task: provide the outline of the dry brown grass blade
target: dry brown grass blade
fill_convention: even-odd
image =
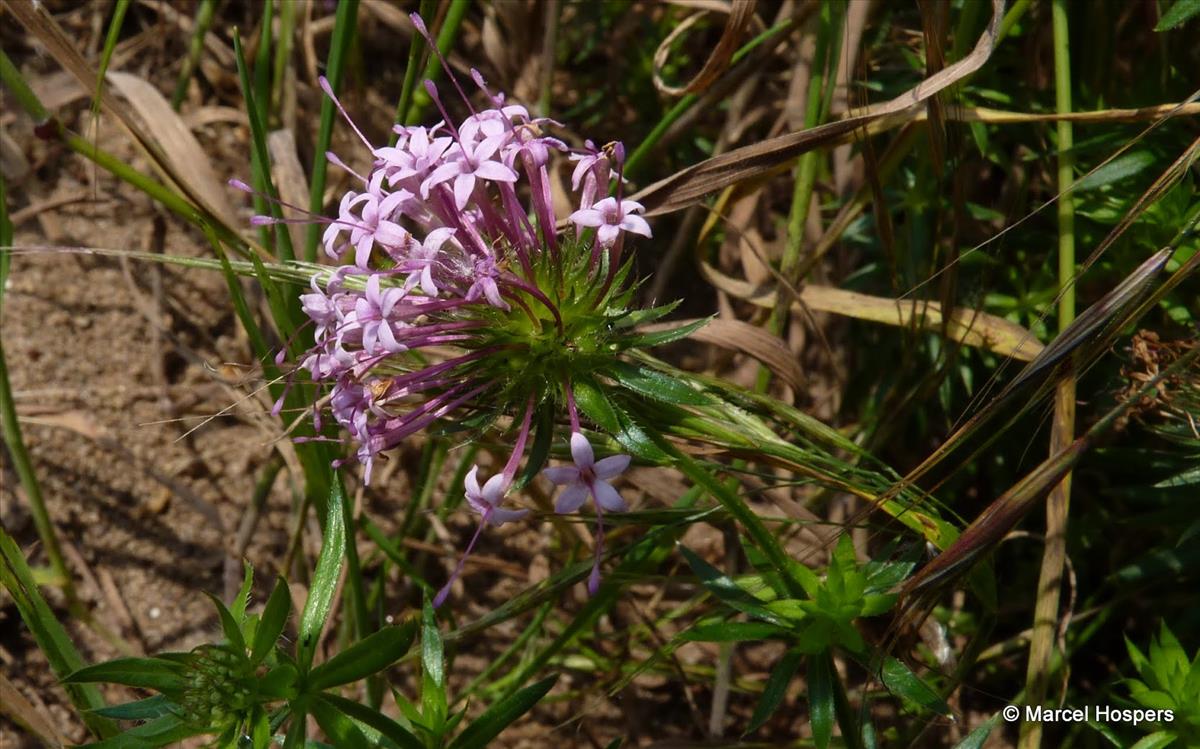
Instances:
[[[841,139],[870,124],[882,120],[893,126],[910,121],[917,114],[915,107],[949,86],[978,70],[990,56],[998,35],[1005,4],[1003,0],[993,0],[993,18],[969,55],[924,80],[898,97],[873,108],[867,113],[817,127],[787,134],[728,152],[682,170],[641,190],[631,197],[646,206],[646,215],[655,215],[679,210],[693,204],[708,195],[736,183],[759,176],[773,169],[792,162],[801,154],[821,146],[839,143]]]
[[[213,169],[205,151],[181,117],[154,86],[142,78],[131,74],[113,71],[107,74],[106,78],[130,104],[144,124],[146,131],[157,144],[175,172],[188,175],[188,186],[207,209],[229,226],[236,226],[237,221],[226,195],[226,190]]]
[[[919,326],[937,332],[942,331],[943,319],[940,303],[913,299],[897,299],[868,295],[832,287],[807,285],[799,290],[798,297],[792,304],[793,311],[801,312],[806,308],[901,327]],[[946,326],[949,337],[963,344],[983,348],[1024,361],[1033,361],[1045,348],[1028,330],[1004,319],[978,310],[964,308],[954,310]],[[777,302],[777,293],[773,287],[760,286],[728,276],[705,261],[701,261],[701,274],[715,287],[735,297],[765,308],[773,308]]]
[[[672,44],[703,16],[706,11],[702,10],[686,19],[672,30],[661,43],[654,54],[653,81],[658,90],[668,95],[675,96],[703,92],[724,72],[744,33],[746,26],[753,17],[757,0],[733,0],[728,10],[729,15],[720,38],[699,72],[685,86],[671,86],[661,78],[661,71],[668,61]]]
[[[1126,399],[1108,412],[1083,435],[1044,461],[998,498],[966,528],[956,541],[905,582],[900,592],[901,600],[897,610],[902,612],[901,621],[910,619],[915,611],[919,611],[925,595],[938,589],[967,570],[978,559],[997,545],[1038,501],[1043,497],[1075,466],[1085,453],[1103,437],[1111,427],[1159,383],[1191,364],[1200,354],[1198,347],[1186,353],[1148,382],[1134,395]]]
[[[104,109],[114,115],[160,176],[196,205],[206,209],[223,223],[233,233],[237,224],[225,218],[231,213],[228,209],[224,215],[214,212],[220,209],[205,199],[205,194],[212,192],[211,186],[198,188],[194,181],[183,176],[191,173],[197,168],[196,164],[184,161],[179,164],[168,158],[154,141],[145,136],[130,107],[123,104],[105,87],[100,87],[98,93],[100,102]],[[49,55],[67,70],[85,90],[93,90],[98,74],[85,60],[73,41],[69,39],[44,5],[27,0],[17,0],[5,5],[31,35],[44,45]],[[207,159],[202,150],[200,162],[207,167]]]
[[[805,379],[803,371],[784,341],[759,327],[735,320],[713,319],[687,337],[693,340],[708,343],[730,350],[746,354],[761,362],[793,389],[799,391]],[[638,330],[646,333],[676,328],[697,322],[697,318],[641,326]]]
[[[6,715],[19,726],[23,727],[37,737],[44,746],[51,747],[64,747],[65,741],[44,709],[40,710],[27,700],[24,696],[8,679],[4,674],[0,672],[0,714]]]
[[[947,106],[945,116],[947,120],[966,123],[977,122],[996,125],[1042,123],[1065,121],[1076,123],[1126,123],[1200,114],[1200,101],[1175,102],[1130,109],[1110,109],[1064,113],[1029,113],[978,107]],[[922,122],[928,119],[927,113],[922,111],[914,115],[912,122]],[[873,134],[882,128],[875,124],[867,127],[868,132]]]

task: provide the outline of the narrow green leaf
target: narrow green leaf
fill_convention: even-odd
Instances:
[[[184,60],[171,101],[172,108],[177,111],[186,95],[187,89],[193,73],[203,51],[205,37],[212,22],[217,4],[215,0],[200,0],[193,21],[193,29],[189,43],[188,55]]]
[[[163,716],[102,741],[85,745],[85,749],[151,749],[177,743],[187,738],[207,732],[204,727],[196,727],[187,723],[176,714]]]
[[[790,649],[777,663],[773,668],[744,735],[759,730],[775,712],[782,703],[788,687],[795,675],[803,658],[803,653]]]
[[[346,533],[342,505],[344,501],[340,481],[333,481],[326,511],[325,534],[306,603],[301,616],[299,632],[298,658],[302,674],[309,671],[320,636],[330,612],[334,592],[345,557]]]
[[[442,641],[432,606],[427,600],[423,609],[421,643],[422,651],[422,665],[424,672],[438,688],[444,687],[444,661]]]
[[[1179,735],[1173,731],[1163,730],[1145,736],[1132,745],[1129,749],[1162,749],[1173,744],[1179,739]]]
[[[172,702],[165,695],[160,694],[150,697],[114,706],[104,707],[91,711],[97,715],[117,720],[140,721],[151,720],[168,714],[177,713],[180,708]]]
[[[246,649],[244,637],[240,626],[233,615],[221,600],[205,590],[206,595],[217,609],[223,632],[229,643],[238,654],[244,656]]]
[[[307,681],[307,688],[312,691],[323,690],[362,679],[385,669],[409,651],[416,632],[415,622],[408,622],[403,625],[385,627],[339,653],[326,662],[313,669]]]
[[[674,405],[710,405],[715,402],[710,396],[691,387],[679,379],[644,366],[618,361],[606,367],[605,373],[612,377],[619,385],[643,396]]]
[[[311,713],[332,744],[340,749],[370,749],[370,744],[360,728],[346,715],[326,700],[319,698],[310,702],[310,709]]]
[[[461,734],[450,744],[450,749],[485,749],[491,740],[533,707],[554,685],[558,678],[557,674],[522,689],[492,706],[482,715],[465,728]]]
[[[891,692],[906,701],[944,716],[949,716],[951,712],[950,708],[939,694],[918,677],[900,661],[893,657],[889,657],[884,661],[881,677],[883,683]]]
[[[579,378],[573,384],[573,393],[576,403],[586,416],[597,424],[607,432],[614,435],[620,430],[620,424],[615,410],[599,385],[587,378]]]
[[[243,561],[244,574],[243,575],[243,580],[238,592],[230,606],[230,612],[236,622],[240,625],[245,624],[246,618],[246,612],[253,583],[253,571],[251,566],[248,561]]]
[[[619,428],[614,435],[618,442],[635,457],[655,465],[669,465],[673,460],[672,456],[659,447],[660,434],[655,438],[656,431],[652,427],[642,424],[634,417],[633,413],[617,405],[615,409],[618,418]]]
[[[160,658],[119,658],[105,662],[84,667],[68,675],[63,681],[69,683],[113,683],[165,692],[181,690],[187,685],[182,673],[184,669],[180,663]]]
[[[272,732],[269,718],[265,710],[261,706],[255,708],[253,716],[251,720],[251,731],[250,736],[252,749],[272,749],[274,745],[272,739]]]
[[[681,543],[678,548],[693,571],[700,579],[703,586],[725,604],[743,613],[781,627],[788,627],[787,620],[764,607],[762,603],[739,587],[733,579],[711,565]]]
[[[421,641],[422,681],[421,697],[423,721],[433,734],[439,738],[444,735],[448,704],[445,679],[445,664],[443,643],[431,602],[426,598],[423,611]]]
[[[833,679],[837,678],[831,667],[831,663],[827,653],[819,653],[808,657],[807,682],[810,720],[815,746],[819,749],[827,749],[831,740],[834,721],[835,701]]]
[[[1172,488],[1188,486],[1192,486],[1200,484],[1200,465],[1183,471],[1160,481],[1154,484],[1154,488]]]
[[[1001,718],[1001,714],[999,712],[990,719],[980,725],[958,743],[953,749],[982,749],[984,743]]]
[[[1200,12],[1200,0],[1177,0],[1163,16],[1155,27],[1155,31],[1159,32],[1172,29],[1182,24]]]
[[[646,309],[639,309],[631,310],[612,322],[615,328],[627,328],[650,323],[668,314],[678,307],[682,300],[677,300],[670,303]]]
[[[681,633],[680,638],[687,641],[710,642],[733,642],[756,641],[777,637],[786,637],[790,630],[765,622],[713,622],[695,626]]]
[[[1149,167],[1158,162],[1158,157],[1150,151],[1143,150],[1130,152],[1119,156],[1103,166],[1096,169],[1076,182],[1074,192],[1079,193],[1116,183],[1134,176]]]
[[[345,715],[377,731],[386,738],[394,742],[403,749],[425,749],[424,744],[414,735],[398,723],[377,711],[367,706],[332,693],[321,694],[319,700],[325,702]]]
[[[97,71],[96,87],[91,107],[93,114],[98,114],[100,110],[100,93],[104,84],[104,80],[113,54],[118,43],[124,18],[130,4],[129,0],[118,0],[115,4],[112,18],[109,24]]]
[[[537,415],[534,436],[525,468],[514,485],[514,490],[521,490],[538,475],[548,460],[553,441],[554,429],[554,408],[541,408]]]
[[[686,338],[707,324],[708,319],[702,319],[685,325],[665,330],[627,336],[618,340],[617,344],[621,349],[650,347],[666,344]]]
[[[257,664],[267,656],[283,631],[291,611],[291,595],[286,581],[281,577],[277,577],[275,586],[265,606],[255,632],[250,657],[252,663]]]

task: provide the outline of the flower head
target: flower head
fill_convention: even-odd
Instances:
[[[553,121],[531,117],[527,109],[487,90],[481,75],[471,74],[488,104],[482,110],[462,95],[469,117],[454,119],[430,82],[425,84],[443,119],[433,127],[396,127],[396,144],[376,148],[354,127],[367,150],[370,166],[341,199],[335,219],[311,218],[325,225],[324,252],[341,264],[333,270],[315,265],[310,290],[300,300],[313,325],[314,341],[300,363],[318,385],[329,389],[327,401],[350,449],[348,459],[362,463],[367,483],[376,457],[437,422],[458,418],[475,430],[512,437],[512,451],[502,471],[481,483],[476,467],[464,479],[466,503],[480,515],[479,529],[462,557],[469,555],[482,528],[519,520],[527,511],[500,507],[506,495],[522,485],[516,478],[533,425],[552,431],[566,413],[573,427],[570,442],[575,465],[548,469],[546,475],[565,487],[556,506],[561,513],[577,510],[590,495],[600,514],[625,511],[627,505],[610,482],[630,464],[626,455],[597,459],[581,432],[572,394],[573,378],[593,377],[598,363],[640,343],[628,322],[633,290],[627,282],[630,264],[620,262],[623,232],[648,237],[652,234],[637,202],[604,196],[619,182],[625,152],[619,144],[588,148],[578,157],[573,181],[578,208],[569,218],[577,226],[597,229],[583,237],[560,234],[550,188],[557,155],[570,151],[565,143],[544,133]],[[321,85],[347,120],[351,120],[324,79]],[[603,526],[598,524],[596,580],[603,539]],[[261,215],[254,222],[263,225],[283,220]],[[525,481],[542,467],[542,463],[525,468]],[[329,161],[350,170],[332,154]]]

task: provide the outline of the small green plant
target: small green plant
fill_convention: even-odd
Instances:
[[[246,612],[254,575],[248,565],[240,591],[229,607],[211,595],[221,620],[223,641],[200,645],[187,653],[165,653],[149,658],[122,658],[78,669],[65,679],[66,684],[111,683],[155,691],[154,696],[93,711],[104,718],[140,723],[134,728],[89,746],[98,749],[138,749],[165,746],[193,736],[216,736],[215,747],[262,749],[303,745],[306,717],[311,715],[336,747],[422,749],[482,747],[540,700],[558,679],[552,676],[507,696],[454,736],[466,713],[466,707],[449,716],[444,654],[432,607],[426,602],[422,624],[421,651],[423,678],[420,710],[396,691],[392,693],[404,717],[398,723],[376,708],[339,695],[339,687],[381,674],[409,652],[416,637],[416,622],[384,627],[314,667],[311,661],[330,606],[343,555],[342,499],[336,491],[329,504],[326,541],[299,626],[299,638],[293,651],[284,632],[292,610],[288,584],[280,577],[261,614]]]
[[[1183,647],[1164,622],[1157,638],[1152,640],[1147,654],[1143,654],[1129,639],[1125,640],[1130,659],[1140,678],[1124,680],[1135,706],[1147,712],[1155,711],[1155,716],[1137,724],[1158,728],[1133,745],[1138,748],[1175,746],[1190,747],[1200,745],[1200,650],[1189,660]]]
[[[823,578],[807,567],[796,565],[790,570],[801,584],[804,596],[795,598],[760,553],[747,546],[747,555],[757,573],[734,578],[713,567],[684,546],[679,549],[706,589],[728,607],[719,617],[705,619],[681,635],[684,641],[746,641],[770,639],[786,641],[789,649],[773,668],[746,733],[760,729],[780,706],[790,682],[805,663],[810,720],[815,744],[822,749],[830,744],[834,721],[838,722],[848,746],[859,746],[864,729],[850,707],[831,658],[836,649],[875,671],[889,690],[913,707],[948,715],[950,710],[940,696],[899,661],[888,656],[880,662],[855,626],[858,619],[878,616],[892,609],[897,597],[889,592],[910,574],[912,562],[870,562],[859,566],[849,535],[841,535]],[[753,621],[726,621],[736,614],[744,614]]]

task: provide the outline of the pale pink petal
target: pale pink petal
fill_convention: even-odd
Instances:
[[[408,232],[398,225],[389,221],[382,221],[378,226],[374,234],[376,241],[383,245],[397,249],[404,249],[408,241]]]
[[[611,485],[606,482],[598,479],[592,486],[592,490],[597,503],[603,510],[611,512],[624,512],[628,510],[628,506],[618,492]]]
[[[477,478],[478,466],[473,466],[464,479],[464,483],[468,498],[473,495],[477,497],[481,495],[480,485]]]
[[[527,515],[529,511],[526,509],[510,510],[504,509],[492,509],[488,521],[490,525],[499,526],[507,522],[512,522],[520,519]]]
[[[576,211],[569,216],[569,220],[578,226],[591,227],[598,227],[605,224],[605,220],[603,214],[593,207]]]
[[[574,462],[581,470],[593,467],[594,463],[594,455],[593,448],[585,437],[579,432],[573,432],[570,438],[570,447]]]
[[[651,232],[650,227],[647,221],[639,216],[627,214],[620,223],[620,227],[632,233],[647,237],[651,237]]]
[[[422,198],[427,198],[431,188],[454,177],[459,174],[461,170],[459,162],[451,162],[440,166],[436,169],[424,180],[421,186],[421,194]]]
[[[620,232],[620,227],[610,224],[603,224],[597,231],[597,239],[602,246],[608,246],[614,244]]]
[[[374,241],[372,235],[368,234],[364,234],[356,243],[355,258],[356,265],[361,268],[366,268],[369,260]]]
[[[573,483],[566,487],[559,496],[555,504],[555,511],[560,514],[564,514],[573,512],[579,509],[587,498],[588,492],[587,488],[581,483]]]
[[[579,469],[574,466],[557,466],[544,468],[541,474],[556,485],[561,485],[573,483],[579,481]]]
[[[514,182],[518,179],[518,175],[513,169],[498,162],[490,161],[486,161],[479,164],[474,171],[475,175],[480,178],[500,182]]]
[[[474,173],[462,173],[455,178],[454,189],[454,193],[456,206],[460,211],[464,209],[469,201],[474,190],[476,179]]]
[[[597,461],[594,468],[595,475],[600,479],[607,479],[615,477],[627,469],[631,461],[631,457],[627,455],[614,455]]]
[[[497,474],[488,480],[484,485],[482,489],[483,498],[494,507],[503,500],[505,491],[507,488],[507,482],[503,474]]]

